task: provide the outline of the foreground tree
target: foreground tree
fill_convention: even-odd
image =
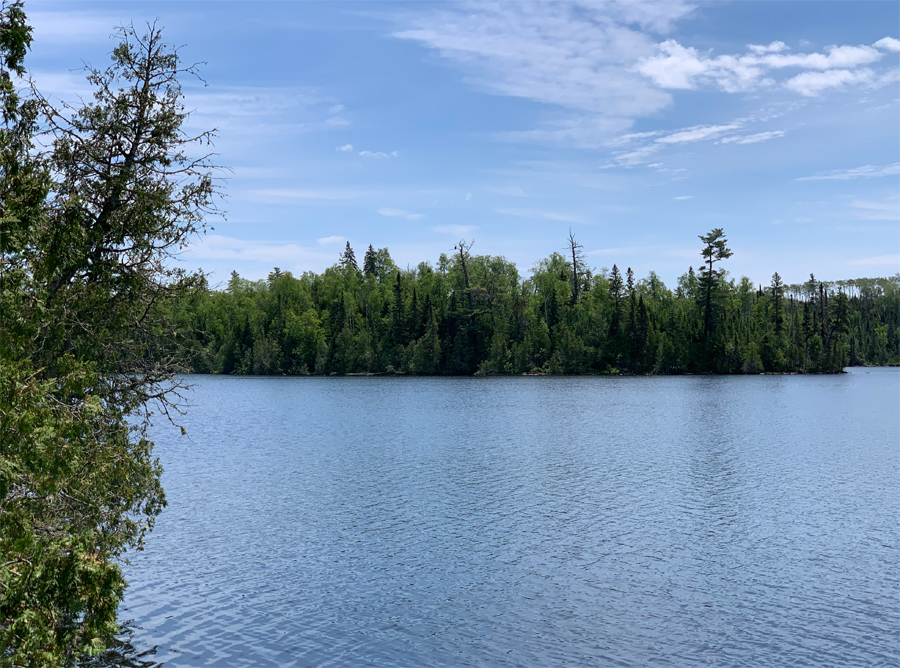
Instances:
[[[165,502],[157,463],[146,435],[152,408],[167,413],[175,407],[178,334],[165,315],[171,303],[185,298],[202,279],[171,268],[170,260],[203,225],[203,217],[216,209],[209,157],[193,148],[208,145],[211,134],[185,135],[180,78],[195,71],[181,66],[176,52],[164,43],[159,29],[152,25],[143,36],[130,27],[120,29],[121,40],[107,69],[87,72],[95,91],[93,101],[76,108],[55,109],[39,98],[23,103],[16,96],[9,72],[20,74],[30,35],[19,1],[2,6],[0,49],[4,64],[0,94],[4,108],[0,177],[0,216],[3,225],[0,320],[3,324],[0,384],[0,665],[58,665],[81,653],[98,653],[116,630],[115,616],[125,585],[118,563],[127,549],[138,549]],[[44,155],[34,152],[35,108],[40,107],[53,142]]]

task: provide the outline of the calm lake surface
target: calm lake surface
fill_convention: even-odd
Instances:
[[[152,660],[170,666],[894,666],[900,662],[900,369],[854,369],[842,376],[406,378],[253,378],[194,376],[184,439],[169,425],[155,430],[169,503],[143,553],[133,553],[121,618],[134,620],[133,644],[140,650],[158,647]]]

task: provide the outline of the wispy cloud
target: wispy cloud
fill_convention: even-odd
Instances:
[[[891,255],[883,255],[847,261],[847,264],[858,266],[883,266],[892,267],[895,269],[900,269],[900,254],[895,254]]]
[[[865,220],[892,220],[900,221],[900,201],[895,199],[886,201],[877,202],[862,200],[857,200],[852,202],[852,206],[856,211],[856,217]]]
[[[674,200],[679,201],[688,200],[693,199],[693,196],[689,195],[683,195],[681,196],[677,196],[673,198]]]
[[[28,9],[28,16],[29,23],[33,28],[33,36],[36,43],[47,46],[52,45],[58,46],[76,43],[94,42],[113,35],[115,27],[120,25],[124,22],[120,16],[71,11],[58,12],[34,10]]]
[[[348,143],[338,147],[334,150],[341,152],[352,152],[354,148],[353,145]]]
[[[484,190],[493,194],[522,198],[526,198],[530,196],[528,194],[521,186],[515,185],[509,186],[486,186]]]
[[[725,132],[732,130],[739,129],[742,125],[735,123],[719,125],[696,126],[682,130],[673,133],[655,140],[657,143],[666,144],[683,143],[700,141],[713,138]]]
[[[502,135],[503,139],[597,146],[612,134],[628,127],[634,118],[654,113],[669,104],[671,97],[632,68],[639,59],[654,55],[653,33],[665,33],[675,21],[688,14],[694,7],[683,0],[632,2],[613,0],[601,3],[467,3],[456,9],[445,8],[406,14],[403,18],[404,27],[393,34],[397,38],[414,41],[435,51],[465,72],[467,83],[495,95],[523,98],[554,106],[571,114],[534,130]]]
[[[361,194],[353,191],[335,190],[295,189],[263,189],[251,190],[246,193],[245,198],[253,201],[276,202],[290,200],[349,200],[357,197]]]
[[[381,152],[383,151],[373,152],[368,150],[364,150],[359,152],[359,156],[366,158],[385,159],[391,157],[398,157],[400,154],[396,151],[392,151],[391,153]]]
[[[598,249],[587,251],[586,254],[590,256],[625,256],[638,254],[647,250],[647,247],[641,246],[631,246],[629,247],[619,247]]]
[[[508,208],[495,209],[496,213],[518,217],[576,223],[581,223],[585,222],[584,218],[571,214],[530,209]]]
[[[801,177],[794,180],[798,181],[844,180],[850,180],[864,178],[874,178],[900,175],[900,162],[882,166],[865,165],[859,167],[841,170],[834,170],[810,176]]]
[[[295,265],[311,260],[321,260],[322,256],[316,251],[297,244],[263,240],[247,240],[211,234],[207,234],[186,250],[185,255],[200,260],[252,261],[278,264],[282,266]]]
[[[758,143],[767,141],[771,139],[782,137],[785,135],[785,131],[771,131],[758,133],[749,135],[726,137],[720,140],[720,143],[724,144],[735,143],[740,145]]]
[[[718,125],[699,125],[668,132],[660,131],[630,134],[606,144],[609,145],[626,145],[633,142],[637,143],[649,139],[653,141],[627,151],[615,153],[610,161],[604,165],[605,168],[616,167],[634,167],[645,163],[653,156],[668,146],[692,143],[715,139],[726,133],[743,127],[743,122],[734,121],[730,123]],[[652,165],[656,168],[662,168],[662,163],[656,162]]]
[[[330,245],[342,243],[346,240],[343,236],[334,235],[317,239],[318,245]]]
[[[612,162],[608,163],[605,167],[621,166],[626,167],[633,167],[644,163],[649,158],[663,148],[661,144],[651,144],[626,152],[620,153],[614,156]]]
[[[381,215],[387,217],[400,217],[409,220],[418,220],[424,218],[424,214],[414,213],[401,209],[385,207],[381,207],[377,212]]]

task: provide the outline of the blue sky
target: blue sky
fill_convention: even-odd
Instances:
[[[106,64],[114,25],[158,19],[186,62],[202,61],[206,87],[186,81],[192,128],[218,128],[218,160],[232,169],[225,184],[227,217],[184,255],[185,265],[213,272],[213,282],[225,280],[233,268],[248,278],[262,278],[275,266],[297,273],[333,265],[348,239],[360,258],[368,245],[387,246],[400,266],[435,260],[462,237],[475,240],[474,253],[507,256],[525,275],[536,261],[564,247],[570,227],[595,267],[632,266],[639,277],[655,269],[668,284],[700,259],[698,235],[723,226],[735,253],[726,269],[765,284],[776,270],[789,282],[803,281],[811,271],[824,280],[900,272],[900,2],[580,2],[564,3],[198,2],[26,2],[36,31],[28,64],[42,92],[66,101],[86,92],[81,63]]]

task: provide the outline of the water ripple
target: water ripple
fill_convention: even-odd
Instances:
[[[693,666],[890,666],[900,663],[898,535],[898,378],[896,369],[826,377],[405,379],[401,378],[301,379],[198,377],[186,423],[190,442],[161,429],[157,438],[169,502],[145,551],[126,568],[131,583],[121,615],[134,621],[134,647],[157,648],[153,660],[168,666],[512,666],[526,665]]]

